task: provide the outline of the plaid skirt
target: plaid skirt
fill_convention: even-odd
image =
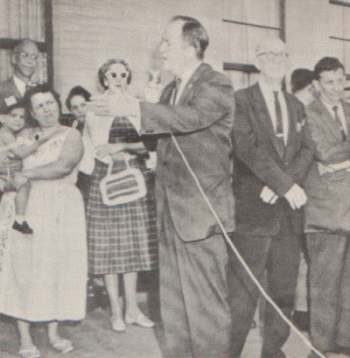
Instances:
[[[97,160],[96,159],[91,184],[87,207],[88,264],[90,274],[100,275],[102,274],[121,273],[141,271],[148,271],[157,268],[158,262],[158,245],[156,219],[156,210],[153,187],[154,176],[150,171],[141,169],[145,178],[147,189],[147,193],[145,197],[139,199],[129,203],[112,206],[106,206],[103,202],[99,187],[99,183],[103,177],[107,174],[108,165]],[[114,162],[113,172],[118,171],[118,162]]]

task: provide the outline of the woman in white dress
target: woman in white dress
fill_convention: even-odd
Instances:
[[[60,103],[57,94],[47,85],[42,85],[29,90],[26,96],[27,110],[37,123],[36,127],[28,130],[28,137],[34,137],[44,135],[51,138],[24,161],[24,170],[14,176],[13,182],[17,187],[29,180],[31,188],[26,213],[28,222],[34,231],[32,235],[24,235],[9,229],[5,253],[2,259],[1,285],[0,302],[0,313],[17,318],[20,337],[20,355],[25,358],[41,357],[39,350],[33,343],[30,333],[30,322],[48,322],[48,335],[50,344],[63,354],[73,350],[72,342],[58,335],[58,321],[69,320],[82,320],[85,315],[87,265],[86,242],[86,232],[83,199],[75,184],[77,176],[77,166],[83,154],[83,144],[78,130],[63,126],[59,123]]]

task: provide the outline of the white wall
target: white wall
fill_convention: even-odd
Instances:
[[[164,29],[168,21],[175,15],[187,15],[195,17],[203,23],[210,35],[210,44],[207,51],[206,61],[210,63],[217,69],[222,70],[223,54],[225,47],[222,43],[222,23],[225,1],[203,0],[54,0],[53,13],[55,86],[64,99],[71,88],[76,85],[82,85],[92,92],[96,94],[96,76],[98,68],[108,59],[113,57],[125,59],[129,64],[134,76],[130,90],[135,94],[142,96],[148,77],[147,72],[152,64],[151,60],[153,52],[159,44]]]
[[[349,33],[350,21],[347,20],[350,12],[350,8],[330,4],[328,0],[286,0],[286,40],[290,54],[290,64],[291,70],[299,67],[303,67],[313,69],[315,64],[324,56],[338,57],[350,71],[349,60],[348,55],[344,60],[344,51],[343,42],[330,39],[328,36],[349,37]],[[345,46],[349,46],[346,42]]]
[[[210,37],[210,42],[205,60],[221,71],[223,62],[228,60],[233,51],[243,51],[234,45],[234,36],[240,36],[240,33],[229,33],[227,25],[222,22],[222,18],[234,18],[240,14],[233,14],[234,0],[53,0],[54,47],[55,86],[64,99],[71,88],[79,83],[93,93],[97,93],[97,70],[107,58],[117,57],[125,59],[133,70],[134,78],[130,89],[132,93],[142,97],[147,83],[147,72],[152,65],[152,54],[159,44],[164,28],[171,17],[175,15],[190,15],[200,20],[207,29]],[[350,73],[350,43],[346,43],[345,49],[342,42],[329,39],[330,35],[342,37],[350,37],[350,9],[329,4],[329,0],[286,0],[286,39],[290,54],[290,72],[297,67],[313,68],[316,62],[323,56],[337,56],[344,62],[344,49],[349,53],[345,63]],[[165,83],[170,77],[164,76]],[[250,57],[246,55],[241,58]]]

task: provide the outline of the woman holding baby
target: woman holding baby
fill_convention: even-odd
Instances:
[[[85,316],[86,284],[87,269],[85,221],[83,198],[75,185],[77,177],[77,166],[83,154],[83,144],[78,130],[64,126],[59,123],[61,108],[58,96],[48,85],[40,85],[28,91],[25,98],[26,110],[35,125],[25,131],[28,139],[46,138],[36,151],[23,160],[23,170],[14,174],[12,182],[17,189],[30,182],[29,195],[25,210],[25,218],[34,234],[25,234],[4,226],[0,219],[0,234],[7,235],[6,246],[1,262],[0,279],[0,313],[13,317],[17,320],[20,337],[20,355],[25,358],[41,357],[40,351],[33,343],[30,331],[30,322],[48,322],[48,335],[51,346],[63,354],[73,350],[72,342],[61,337],[58,332],[58,322],[64,320],[82,320]],[[0,211],[5,202],[1,200]],[[14,193],[5,193],[4,197],[8,196]]]

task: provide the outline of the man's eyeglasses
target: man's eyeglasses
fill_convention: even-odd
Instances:
[[[126,78],[127,74],[126,72],[123,72],[119,74],[121,78]],[[110,73],[113,78],[116,78],[118,75],[118,73],[112,72]]]
[[[276,53],[271,51],[267,51],[269,52],[264,52],[257,55],[257,56],[261,56],[263,55],[270,61],[272,61],[276,59],[280,60],[284,60],[287,59],[288,55],[287,53],[283,52]]]
[[[37,54],[30,54],[26,52],[23,51],[19,53],[20,57],[24,59],[28,59],[30,58],[32,60],[36,61],[39,57],[39,55]]]

